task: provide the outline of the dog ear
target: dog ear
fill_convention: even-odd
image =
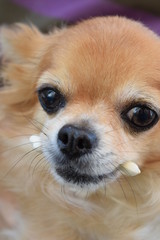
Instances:
[[[45,54],[46,50],[45,49],[47,45],[46,42],[47,37],[38,31],[35,27],[31,26],[31,27],[21,24],[15,24],[11,27],[3,26],[0,29],[0,103],[3,105],[13,105],[19,103],[30,101],[33,97],[35,90],[36,81],[40,72],[38,67],[42,58],[42,54]]]

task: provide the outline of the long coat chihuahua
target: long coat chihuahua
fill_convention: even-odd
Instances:
[[[160,124],[159,120],[160,112],[160,38],[140,23],[119,17],[100,17],[81,22],[74,26],[54,31],[46,35],[39,32],[35,27],[18,24],[9,27],[1,26],[0,31],[0,79],[1,84],[0,93],[0,216],[0,239],[14,240],[158,240],[160,236]]]

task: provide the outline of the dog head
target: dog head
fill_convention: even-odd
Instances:
[[[160,111],[160,65],[160,42],[159,37],[139,23],[119,17],[108,17],[104,18],[97,18],[85,21],[75,26],[45,35],[41,34],[37,29],[19,25],[12,29],[1,28],[1,41],[3,61],[2,78],[7,79],[7,83],[0,92],[0,100],[5,107],[5,111],[23,112],[30,115],[40,123],[38,133],[40,137],[42,151],[45,157],[44,161],[49,162],[49,171],[58,182],[74,187],[87,188],[94,190],[105,184],[112,182],[123,175],[119,166],[128,161],[132,161],[138,164],[143,171],[147,171],[152,167],[157,169],[160,153],[159,145],[160,135],[159,115]]]

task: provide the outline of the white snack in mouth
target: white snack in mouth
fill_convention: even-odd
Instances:
[[[132,162],[133,161],[129,161],[125,163],[120,165],[120,169],[123,173],[124,175],[129,176],[135,176],[141,173],[141,171],[136,163]]]
[[[32,146],[34,149],[40,147],[41,145],[41,140],[39,136],[37,135],[32,135],[29,139],[29,140],[32,144]]]

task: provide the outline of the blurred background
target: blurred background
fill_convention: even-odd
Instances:
[[[50,29],[55,25],[60,27],[64,24],[71,24],[77,21],[95,16],[99,16],[116,15],[125,16],[142,22],[154,31],[160,34],[160,0],[0,0],[0,24],[3,24],[17,22],[22,22],[33,23],[39,27],[42,31],[46,32]]]

